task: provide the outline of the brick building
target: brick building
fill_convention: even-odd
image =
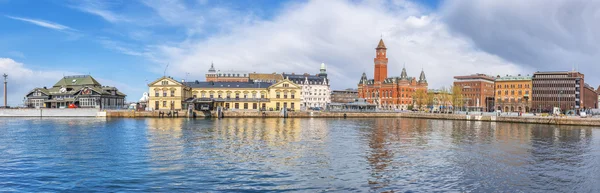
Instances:
[[[423,71],[422,70],[418,80],[413,77],[408,77],[405,68],[403,68],[400,77],[387,77],[387,69],[388,59],[386,55],[387,49],[382,39],[381,40],[376,48],[376,56],[374,59],[374,79],[368,79],[365,73],[363,73],[358,85],[358,97],[366,99],[367,103],[376,104],[379,109],[398,109],[407,110],[409,106],[413,104],[413,95],[418,90],[422,90],[427,91],[428,84]]]
[[[597,100],[598,94],[590,86],[585,84],[585,78],[583,73],[571,71],[565,71],[561,72],[535,72],[532,81],[533,85],[532,96],[532,108],[534,112],[552,112],[553,107],[560,107],[562,111],[577,110],[591,108],[597,108],[598,98]]]
[[[592,87],[586,83],[585,82],[584,89],[584,97],[583,108],[586,109],[597,109],[598,107],[598,92]]]
[[[483,74],[471,74],[473,75],[459,76],[454,76],[454,86],[462,88],[462,95],[464,100],[463,107],[471,111],[493,111],[494,103],[494,99],[495,93],[494,91],[495,77]]]
[[[502,77],[498,76],[495,80],[495,101],[496,109],[505,112],[529,112],[531,108],[532,77],[528,75],[527,76],[523,76],[519,74],[518,76],[506,76]]]

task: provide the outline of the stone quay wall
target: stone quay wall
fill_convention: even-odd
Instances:
[[[102,112],[98,109],[89,108],[89,109],[84,108],[72,109],[59,109],[41,108],[39,109],[0,109],[0,117],[99,117],[106,116],[105,112]]]
[[[526,117],[506,116],[473,115],[455,114],[442,114],[420,113],[378,112],[315,112],[317,111],[310,112],[301,111],[297,112],[288,112],[288,118],[409,118],[432,119],[452,120],[475,121],[498,122],[523,123],[536,124],[569,125],[594,126],[600,126],[600,118],[560,117],[534,117],[530,116]],[[280,112],[270,111],[265,112],[251,111],[225,111],[222,118],[283,118],[284,114]],[[158,111],[146,111],[142,112],[132,111],[107,111],[106,117],[121,117],[125,118],[146,117],[159,117]],[[217,117],[217,113],[213,112],[205,114],[201,112],[195,112],[197,118],[208,117]],[[180,112],[178,117],[183,118],[188,117],[186,112]]]

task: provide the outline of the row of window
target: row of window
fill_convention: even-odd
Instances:
[[[568,78],[568,75],[564,74],[566,75],[534,75],[534,78]]]
[[[497,93],[497,95],[502,95],[502,91],[500,90],[498,90]],[[520,89],[517,93],[519,94],[517,95],[522,95],[523,93]],[[508,89],[507,91],[506,89],[504,92],[505,95],[508,95],[509,93]],[[510,92],[511,95],[515,95],[515,91],[513,90],[511,91]],[[529,92],[527,89],[524,93],[527,94],[529,94]]]
[[[95,98],[81,98],[80,97],[79,102],[80,107],[93,107],[97,106],[97,103]]]
[[[235,105],[233,105],[235,109],[240,109],[240,103],[232,103]],[[243,109],[249,109],[249,103],[243,103]],[[258,104],[256,103],[252,103],[252,109],[258,109]],[[230,103],[225,103],[225,108],[229,109],[230,107],[231,109]],[[262,103],[261,108],[264,109],[266,108],[266,104],[264,103]]]
[[[171,97],[175,97],[175,90],[171,90],[170,95]],[[160,95],[158,91],[155,91],[155,97],[159,97]],[[167,92],[165,91],[163,91],[163,97],[167,97]]]
[[[563,97],[567,98],[565,97],[574,97],[579,98],[579,95],[575,94],[559,94],[561,95],[557,94],[533,94],[533,97],[559,97],[560,95],[561,99]]]
[[[530,88],[530,85],[528,84],[523,84],[525,85],[521,84],[515,85],[516,84],[507,85],[509,84],[504,84],[504,88],[506,89],[507,88]],[[496,88],[501,89],[502,87],[503,86],[499,84]]]

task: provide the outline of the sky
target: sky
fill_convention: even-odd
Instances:
[[[402,68],[406,68],[409,76],[417,77],[421,70],[425,72],[430,88],[450,87],[454,76],[477,73],[500,75],[532,74],[536,71],[559,71],[576,69],[586,74],[586,82],[597,88],[600,80],[595,74],[600,68],[596,63],[600,57],[600,25],[596,24],[600,17],[600,1],[568,0],[503,0],[288,0],[105,0],[101,1],[83,0],[0,0],[0,73],[8,74],[8,101],[11,106],[21,105],[26,93],[37,87],[52,86],[64,75],[90,74],[104,85],[115,86],[127,95],[127,101],[137,101],[147,89],[147,84],[164,75],[171,76],[179,80],[202,80],[212,62],[217,69],[272,73],[318,73],[321,62],[326,64],[332,89],[356,88],[362,73],[373,79],[373,60],[378,40],[382,37],[388,49],[388,76],[399,76]]]

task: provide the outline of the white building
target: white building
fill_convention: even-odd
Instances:
[[[331,103],[331,99],[330,92],[331,94],[329,79],[328,81],[327,75],[326,68],[324,63],[321,63],[320,73],[315,75],[311,75],[307,73],[301,74],[294,74],[296,73],[288,74],[283,74],[284,78],[302,86],[301,100],[300,109],[305,110],[309,108],[313,108],[318,107],[323,109],[326,108],[329,103]]]

